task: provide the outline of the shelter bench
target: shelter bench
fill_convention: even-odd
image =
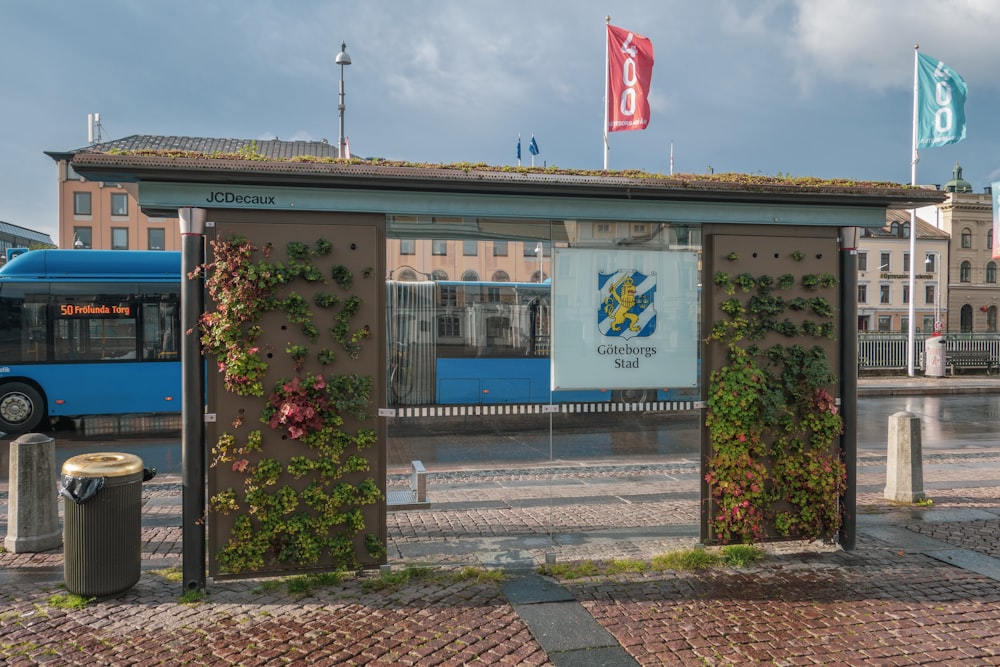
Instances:
[[[957,370],[974,369],[985,369],[987,375],[1000,367],[1000,363],[988,350],[947,350],[946,355],[945,364],[953,376]]]
[[[427,495],[427,472],[421,461],[415,459],[411,464],[410,489],[405,491],[387,491],[387,511],[399,510],[427,508],[430,504]]]

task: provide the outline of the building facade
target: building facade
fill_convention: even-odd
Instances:
[[[858,331],[907,332],[909,327],[911,258],[910,253],[911,212],[903,210],[888,210],[887,223],[883,229],[866,229],[859,242],[858,259]],[[916,332],[943,331],[946,327],[948,309],[946,296],[949,252],[949,235],[917,217],[916,256],[913,303]]]
[[[950,235],[950,270],[948,276],[948,328],[950,332],[977,333],[998,331],[998,313],[1000,309],[1000,286],[997,273],[998,261],[993,258],[992,193],[988,190],[982,193],[974,193],[970,183],[962,178],[962,167],[956,164],[952,179],[944,186],[949,198],[938,207],[940,229]]]

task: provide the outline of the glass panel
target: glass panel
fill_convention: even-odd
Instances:
[[[116,216],[128,216],[128,201],[127,194],[123,193],[111,193],[111,215]]]
[[[387,483],[390,509],[396,498],[416,499],[411,489],[412,461],[418,461],[431,473],[447,469],[460,476],[463,468],[491,468],[504,475],[513,467],[569,459],[597,464],[682,457],[696,461],[700,455],[699,414],[692,403],[701,396],[696,377],[690,386],[602,387],[601,373],[594,373],[594,388],[555,392],[551,388],[554,319],[552,289],[561,252],[574,249],[613,259],[637,252],[690,254],[702,251],[700,226],[626,221],[503,220],[464,218],[460,221],[395,215],[387,217],[386,348],[385,405],[394,415],[387,418]],[[666,304],[675,283],[663,275],[655,296]],[[599,307],[594,306],[592,327],[597,332]],[[421,249],[419,253],[405,254],[408,243]],[[700,290],[692,288],[697,303]]]
[[[111,249],[116,250],[125,250],[129,249],[128,228],[111,228],[111,240],[112,242]]]
[[[74,227],[74,249],[90,249],[92,246],[92,228],[88,226],[89,227]]]
[[[161,228],[148,228],[148,249],[153,250],[165,250],[165,230]]]
[[[87,192],[76,192],[74,195],[74,215],[82,215],[87,216],[91,215],[92,210],[91,199],[91,193]]]

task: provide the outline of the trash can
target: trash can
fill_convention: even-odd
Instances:
[[[96,453],[71,457],[62,465],[62,486],[60,493],[64,498],[64,577],[67,590],[78,595],[94,597],[116,594],[129,589],[139,581],[141,566],[141,483],[155,475],[155,470],[145,469],[140,457],[125,453]]]
[[[945,377],[946,358],[945,336],[937,335],[933,335],[926,339],[924,357],[925,361],[924,366],[925,375],[929,377]]]

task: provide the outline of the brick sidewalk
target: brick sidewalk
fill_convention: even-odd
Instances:
[[[481,472],[430,474],[430,509],[389,513],[390,563],[397,574],[415,566],[430,566],[420,577],[377,591],[378,574],[349,575],[338,585],[310,585],[308,592],[293,592],[295,580],[252,579],[209,583],[209,596],[200,604],[182,604],[180,583],[170,575],[181,566],[179,479],[157,479],[144,485],[143,576],[127,593],[71,611],[54,606],[52,597],[62,593],[62,550],[41,554],[0,554],[4,601],[0,609],[0,663],[14,665],[179,665],[488,664],[563,664],[617,650],[613,664],[729,665],[874,664],[1000,665],[1000,572],[998,554],[1000,455],[957,452],[925,457],[924,479],[933,507],[898,506],[883,499],[884,457],[860,456],[857,549],[848,553],[829,545],[769,544],[767,561],[747,569],[607,575],[552,583],[567,598],[534,606],[511,600],[503,584],[470,576],[460,566],[483,565],[519,572],[554,558],[559,562],[650,557],[698,542],[698,470],[693,462],[521,469],[513,473]],[[581,608],[612,640],[613,646],[582,651],[560,645],[577,625],[558,625]]]

